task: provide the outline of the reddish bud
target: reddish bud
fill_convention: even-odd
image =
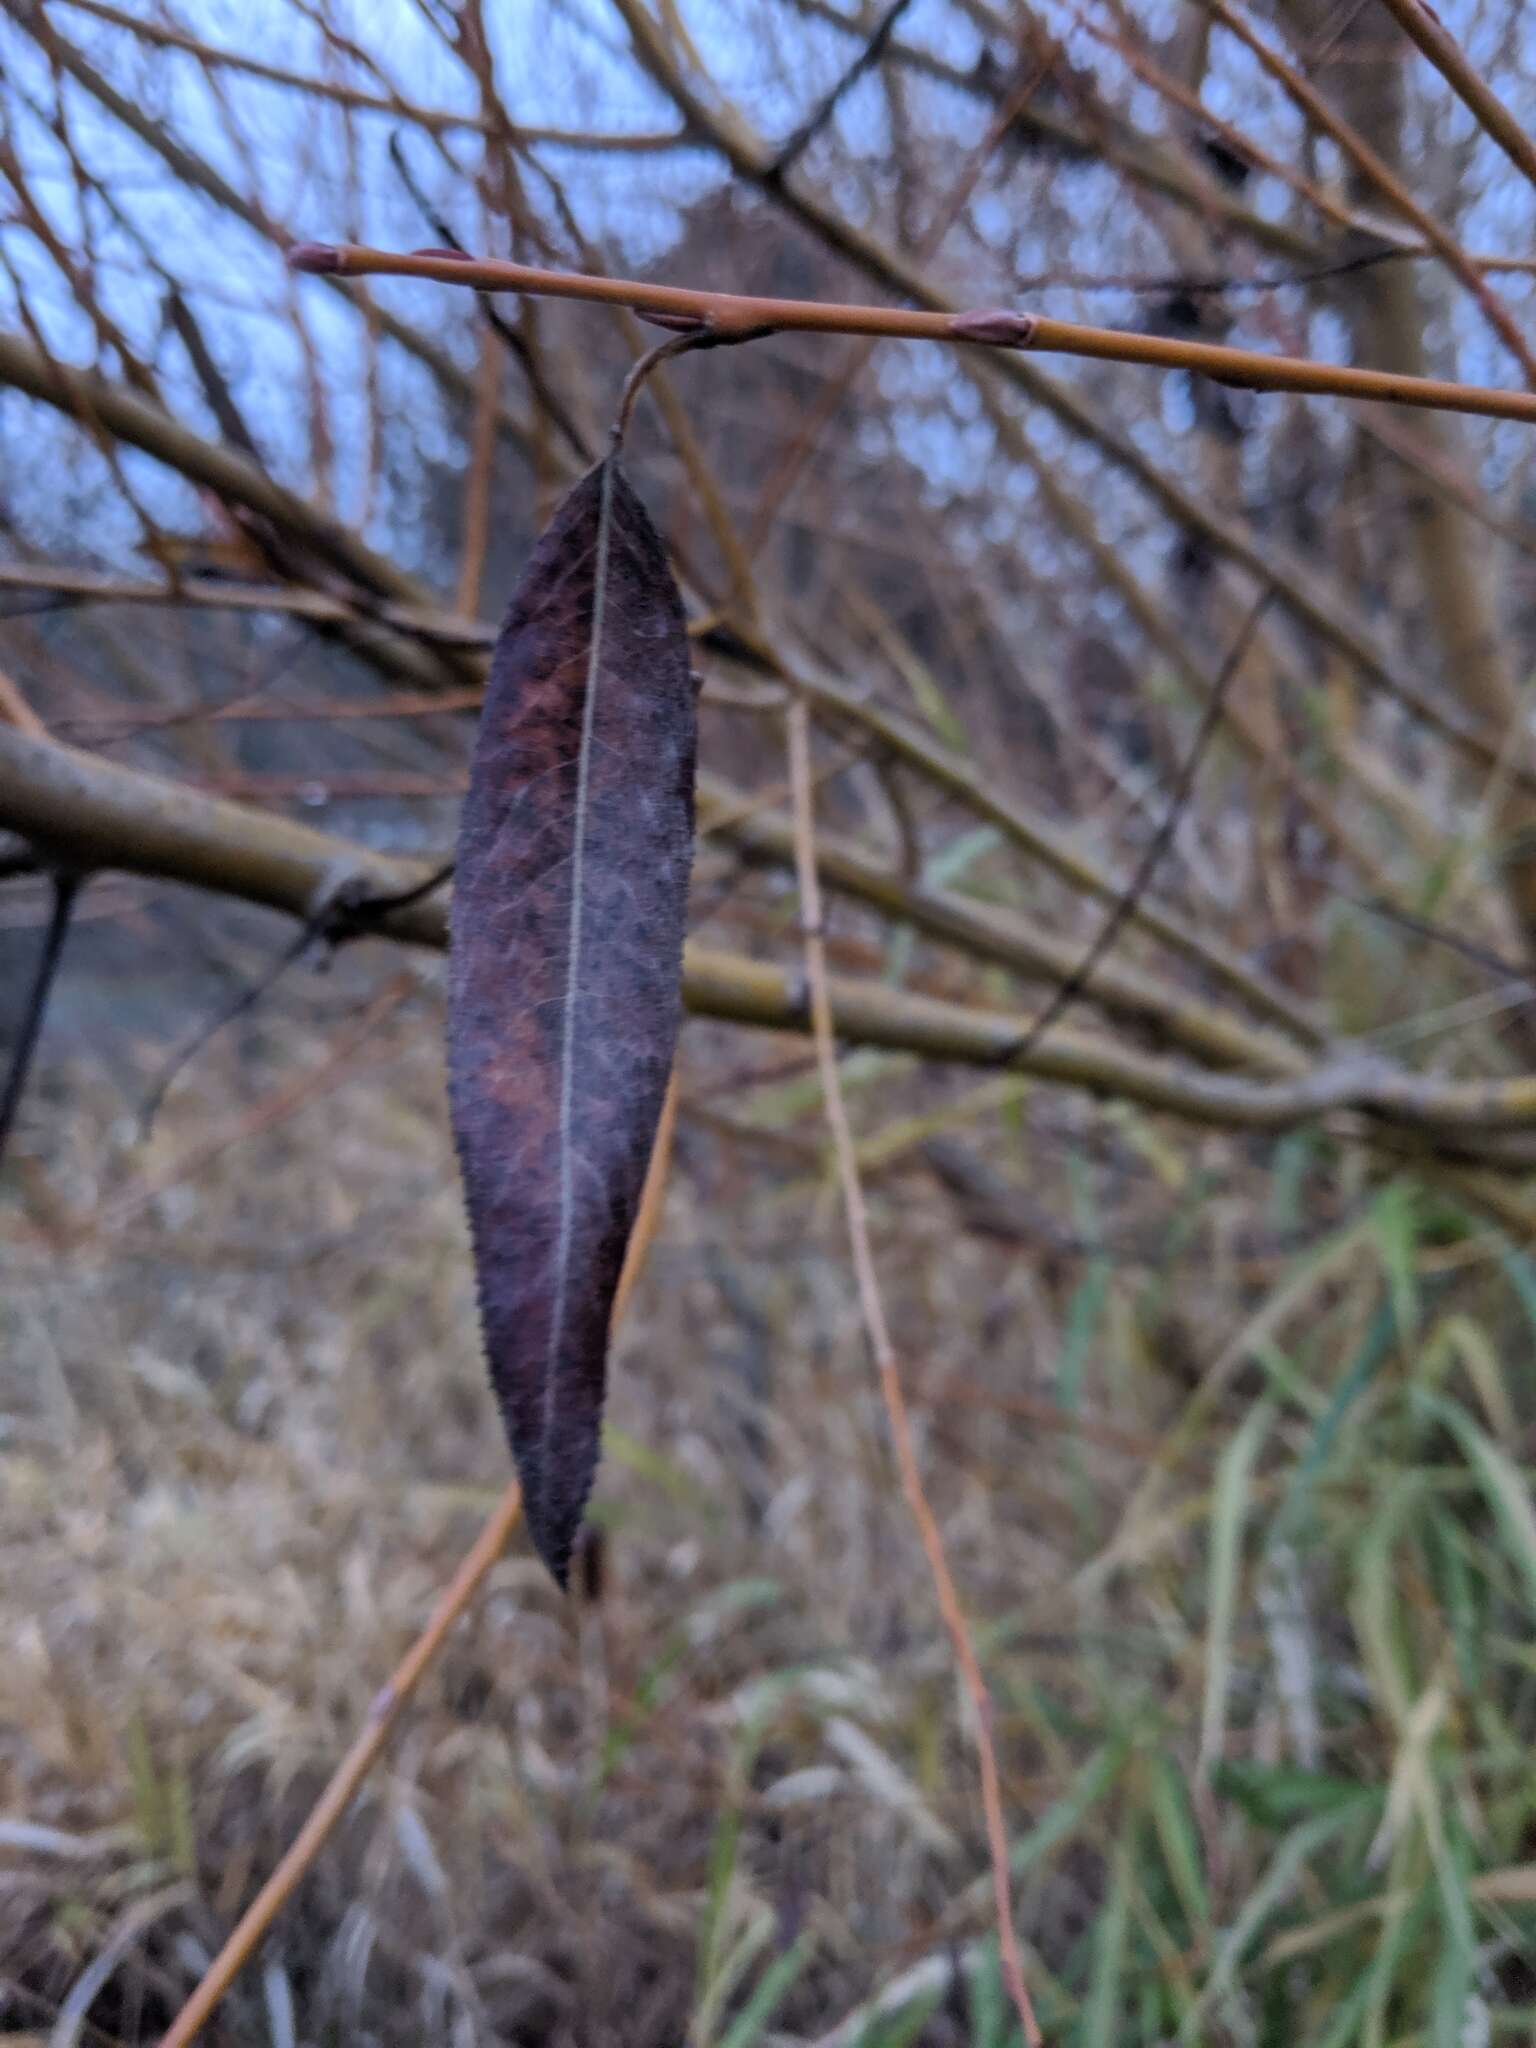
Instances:
[[[332,274],[340,272],[343,267],[342,253],[336,246],[310,242],[294,244],[287,252],[287,263],[292,270],[314,274]]]
[[[649,324],[679,333],[693,333],[704,327],[706,323],[698,315],[639,309],[639,317]]]
[[[990,309],[964,313],[954,316],[949,325],[950,334],[956,339],[995,346],[1024,348],[1030,346],[1035,336],[1037,321],[1033,316],[1002,309]]]

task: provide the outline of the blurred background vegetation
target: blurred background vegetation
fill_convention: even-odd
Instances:
[[[637,414],[628,466],[676,552],[704,675],[700,834],[691,958],[675,1152],[660,1233],[615,1353],[599,1586],[570,1606],[515,1546],[434,1668],[401,1736],[206,2037],[218,2043],[510,2043],[522,2048],[1005,2048],[1018,2034],[1000,1979],[971,1734],[865,1351],[803,1011],[782,728],[790,690],[811,702],[846,1086],[922,1464],[993,1694],[1018,1927],[1051,2044],[1466,2048],[1536,2038],[1536,1526],[1530,962],[1536,949],[1536,779],[1527,696],[1536,637],[1536,481],[1529,428],[1238,390],[1128,366],[801,335],[671,364]],[[274,970],[325,862],[410,877],[450,848],[487,644],[533,535],[602,441],[624,370],[654,335],[608,309],[289,275],[294,239],[463,246],[536,263],[783,296],[1031,308],[1086,322],[1514,387],[1536,380],[1530,169],[1402,29],[1418,0],[917,0],[877,9],[845,0],[5,0],[0,9],[0,829],[0,1041],[16,1041],[59,867],[87,867],[0,1190],[0,2033],[70,2045],[153,2041],[286,1843],[507,1478],[508,1457],[485,1382],[442,1089],[440,956],[373,937]],[[1011,1058],[1154,844],[1241,620],[1274,591],[1145,899],[1066,1016]],[[1444,0],[1444,28],[1517,120],[1536,106],[1536,31],[1520,0]],[[239,848],[285,820],[320,829],[269,888]],[[751,965],[780,967],[777,1034],[740,1022]],[[171,816],[201,820],[196,856],[155,835]]]

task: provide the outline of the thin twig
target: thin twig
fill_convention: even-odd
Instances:
[[[1398,174],[1349,122],[1340,117],[1311,81],[1220,0],[1199,0],[1199,5],[1237,39],[1284,88],[1301,112],[1340,148],[1358,172],[1375,186],[1387,202],[1410,222],[1476,302],[1485,319],[1521,367],[1529,383],[1536,387],[1536,355],[1508,307],[1500,300],[1453,235],[1419,203]]]
[[[420,881],[399,891],[355,895],[344,891],[330,908],[328,935],[334,943],[372,931],[383,918],[421,903],[454,875],[456,861],[450,860],[439,865]]]
[[[455,609],[462,614],[473,616],[478,612],[489,535],[492,486],[496,450],[502,356],[496,334],[487,326],[481,333],[479,363],[470,436],[470,458],[464,484],[462,553],[455,597]]]
[[[180,289],[171,281],[162,299],[162,308],[180,338],[225,441],[240,450],[254,462],[265,468],[265,459],[207,343],[201,327]]]
[[[1131,272],[1120,273],[1082,272],[1062,267],[1017,278],[1017,289],[1038,290],[1056,287],[1082,293],[1111,293],[1162,298],[1177,295],[1191,297],[1267,292],[1331,281],[1391,263],[1422,259],[1435,253],[1421,248],[1391,245],[1353,256],[1311,266],[1253,276]],[[1505,259],[1485,258],[1481,267],[1522,275],[1536,274],[1536,259],[1512,257]]]
[[[1529,969],[1443,925],[1419,916],[1383,899],[1355,896],[1340,890],[1340,898],[1410,933],[1452,951],[1466,961],[1503,980],[1529,983],[1532,977]]]
[[[973,1712],[1003,1972],[1030,2048],[1042,2048],[1043,2040],[1026,1984],[1011,1908],[1009,1856],[992,1726],[991,1702],[917,1462],[910,1419],[877,1278],[856,1151],[841,1089],[822,927],[815,848],[809,714],[804,701],[796,697],[787,709],[789,763],[796,821],[798,878],[805,935],[805,959],[812,1025],[828,1123],[832,1133],[863,1320],[876,1365],[903,1491],[929,1566],[944,1623]]]
[[[481,307],[487,322],[522,369],[534,401],[560,431],[580,463],[590,464],[591,452],[565,404],[550,385],[535,354],[522,333],[500,313],[488,294],[481,298]],[[442,214],[432,206],[415,177],[398,134],[391,138],[388,154],[410,196],[446,249],[455,255],[466,254],[462,242]]]
[[[1529,181],[1536,186],[1536,146],[1526,129],[1500,101],[1425,0],[1382,0],[1406,33],[1453,88],[1485,130]]]
[[[195,1033],[188,1043],[172,1056],[140,1110],[140,1137],[147,1138],[170,1087],[192,1059],[220,1033],[246,1013],[318,942],[334,948],[377,931],[383,918],[423,901],[453,875],[455,864],[450,860],[410,887],[388,893],[369,893],[367,882],[350,879],[333,888],[326,886],[296,935],[258,976]]]
[[[47,738],[47,729],[14,681],[4,669],[0,667],[0,724],[8,724],[32,738],[43,739]]]
[[[640,392],[653,371],[662,363],[678,355],[701,349],[744,343],[765,337],[774,330],[766,323],[727,332],[717,332],[705,322],[676,320],[666,317],[658,324],[677,325],[680,331],[650,350],[633,365],[625,381],[610,434],[611,449],[615,455],[620,451]]]
[[[675,1063],[665,1092],[644,1184],[615,1294],[610,1320],[610,1332],[616,1332],[623,1322],[647,1256],[661,1224],[672,1155],[680,1093],[677,1070]]]
[[[847,93],[870,68],[878,62],[910,0],[892,0],[862,49],[803,123],[795,129],[778,151],[766,175],[781,180],[830,119]]]
[[[320,1852],[390,1738],[411,1695],[458,1618],[467,1610],[518,1526],[522,1508],[520,1486],[511,1480],[436,1606],[429,1621],[370,1708],[368,1718],[295,1839],[210,1966],[164,2038],[160,2048],[186,2048],[202,2028]],[[660,1222],[671,1157],[678,1094],[675,1070],[664,1099],[641,1199],[615,1296],[612,1327],[619,1325]]]
[[[469,287],[621,305],[671,324],[699,326],[719,340],[738,339],[770,331],[795,331],[941,341],[1128,363],[1200,374],[1242,388],[1349,397],[1536,423],[1536,394],[1318,362],[1188,339],[1092,327],[1002,308],[954,312],[755,297],[557,271],[503,261],[435,252],[388,252],[357,244],[302,243],[288,250],[288,261],[299,271],[328,277],[411,276]]]
[[[501,1556],[521,1516],[521,1495],[516,1480],[510,1483],[439,1600],[429,1622],[372,1703],[366,1721],[285,1855],[241,1918],[164,2037],[160,2048],[186,2048],[197,2036],[337,1826],[396,1727],[411,1696],[456,1621],[462,1615]]]
[[[616,455],[620,452],[639,393],[653,369],[664,361],[701,345],[706,338],[703,328],[697,323],[690,323],[686,329],[650,349],[635,362],[625,380],[610,432],[611,452]]]
[[[393,93],[373,93],[336,80],[319,78],[263,61],[247,53],[220,48],[161,22],[148,20],[100,0],[70,0],[76,8],[156,46],[190,54],[203,65],[231,70],[351,109],[393,117],[432,134],[453,133],[504,134],[520,148],[542,146],[603,153],[658,153],[688,147],[692,139],[683,129],[616,134],[517,124],[506,127],[488,114],[418,106]]]
[[[876,337],[867,337],[851,350],[841,372],[825,384],[816,404],[762,491],[746,544],[754,559],[764,544],[774,520],[797,483],[829,422],[839,413],[879,343]],[[1021,113],[1045,76],[1043,68],[1025,77],[994,115],[987,132],[937,209],[917,248],[918,259],[925,265],[933,260],[973,192],[983,170],[1012,121]]]
[[[250,1011],[272,989],[309,948],[315,935],[310,926],[305,925],[258,975],[200,1025],[184,1045],[168,1057],[159,1077],[146,1094],[139,1113],[139,1138],[146,1141],[174,1081],[212,1040]]]
[[[1187,805],[1200,764],[1222,717],[1226,699],[1274,591],[1266,589],[1251,609],[1216,680],[1190,750],[1176,778],[1166,813],[1149,843],[1125,893],[1118,900],[1077,967],[1061,984],[1024,1036],[1014,1057],[1022,1059],[1032,1053],[1050,1027],[1063,1015],[1081,993],[1135,911],[1138,902],[1149,887]]]
[[[418,978],[408,971],[396,977],[375,996],[352,1028],[339,1036],[318,1066],[249,1105],[232,1123],[200,1139],[161,1169],[107,1202],[94,1218],[93,1235],[113,1236],[170,1189],[207,1170],[218,1158],[288,1119],[318,1097],[361,1070],[357,1056],[370,1038],[420,988]]]
[[[49,922],[37,963],[0,1100],[0,1162],[4,1156],[40,1034],[42,1023],[82,878],[71,872],[58,872],[52,878],[52,904]]]

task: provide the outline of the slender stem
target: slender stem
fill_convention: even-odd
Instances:
[[[694,324],[655,346],[637,360],[625,380],[610,435],[611,453],[616,456],[620,453],[636,401],[643,386],[654,369],[674,356],[712,343],[715,338],[702,326]]]
[[[1024,1059],[1077,998],[1135,911],[1136,904],[1149,886],[1188,802],[1198,768],[1222,718],[1228,694],[1272,596],[1272,589],[1266,589],[1251,609],[1212,690],[1190,751],[1179,773],[1165,813],[1124,895],[1117,901],[1080,962],[1061,983],[1029,1029],[1016,1055]]]
[[[439,1601],[427,1625],[376,1698],[365,1723],[293,1843],[237,1925],[164,2038],[160,2048],[184,2048],[196,2037],[322,1848],[386,1744],[411,1695],[457,1619],[466,1611],[515,1531],[522,1514],[522,1493],[515,1479],[509,1483]],[[666,1093],[639,1206],[615,1297],[611,1326],[619,1326],[660,1221],[671,1158],[678,1094],[675,1069]]]
[[[312,926],[306,923],[259,975],[198,1026],[190,1038],[169,1057],[139,1110],[139,1137],[146,1140],[174,1082],[213,1039],[251,1011],[304,955],[316,937]]]
[[[771,168],[771,175],[782,178],[831,119],[842,100],[863,75],[879,61],[910,0],[892,0],[860,52],[813,111],[780,147]]]
[[[1027,1988],[1012,1914],[1009,1859],[989,1695],[917,1461],[909,1412],[875,1270],[857,1154],[842,1092],[835,1048],[834,1023],[821,922],[812,798],[809,713],[803,699],[795,698],[788,707],[788,738],[811,1020],[828,1124],[832,1133],[863,1320],[876,1367],[903,1491],[927,1560],[944,1623],[972,1707],[1003,1973],[1030,2048],[1043,2048],[1043,2040]]]
[[[439,1600],[429,1622],[372,1703],[366,1721],[290,1847],[250,1905],[163,2038],[161,2048],[186,2048],[197,2036],[334,1830],[396,1727],[413,1692],[446,1638],[503,1552],[521,1517],[521,1493],[515,1480],[510,1483]]]
[[[20,1033],[15,1044],[0,1101],[0,1161],[3,1161],[40,1033],[48,998],[61,956],[81,878],[76,873],[55,873],[50,919],[26,1003]]]
[[[1407,34],[1452,87],[1513,164],[1536,186],[1536,146],[1526,129],[1500,101],[1425,0],[1381,0]]]
[[[757,331],[795,331],[953,342],[1122,362],[1202,374],[1238,387],[1349,397],[1536,423],[1536,394],[1343,366],[1178,338],[1098,328],[1005,309],[956,312],[753,297],[551,270],[499,260],[465,258],[451,252],[388,252],[361,245],[303,243],[290,248],[287,259],[299,271],[328,276],[409,276],[483,289],[627,306],[638,312],[703,326],[719,339],[736,339]]]
[[[71,6],[157,47],[184,52],[206,66],[230,70],[362,112],[379,114],[435,134],[456,132],[499,133],[501,125],[486,114],[419,106],[392,93],[374,92],[279,66],[242,52],[222,48],[160,22],[152,22],[100,0],[68,0]],[[520,146],[542,145],[597,152],[661,152],[689,146],[691,138],[681,129],[625,134],[612,134],[518,124],[507,131]]]

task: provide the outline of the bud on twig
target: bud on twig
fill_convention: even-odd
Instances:
[[[1039,324],[1034,316],[1001,309],[984,309],[954,315],[949,324],[949,332],[955,339],[993,346],[1027,348],[1032,345]]]

